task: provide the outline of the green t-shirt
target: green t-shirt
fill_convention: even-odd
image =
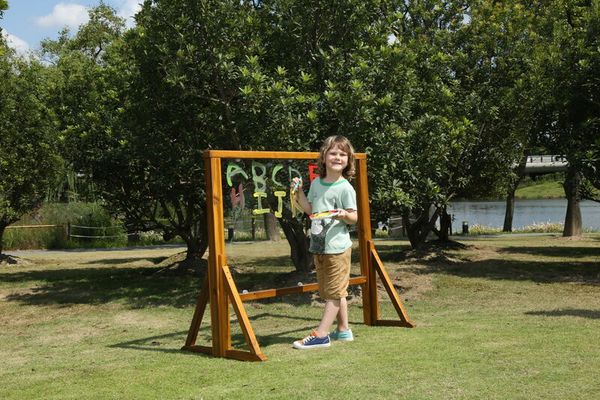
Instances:
[[[337,209],[349,209],[356,210],[356,194],[354,189],[350,183],[345,179],[341,179],[333,183],[323,183],[319,177],[312,181],[307,197],[311,205],[313,213]],[[311,221],[310,252],[316,254],[338,254],[343,252],[352,246],[347,224],[343,221],[330,218]]]

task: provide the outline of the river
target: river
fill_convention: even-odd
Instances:
[[[457,201],[451,203],[447,212],[453,216],[453,232],[460,232],[463,221],[467,221],[470,226],[477,225],[502,228],[504,220],[505,208],[505,201]],[[564,223],[567,205],[566,199],[550,199],[522,200],[516,199],[515,204],[515,209],[513,221],[513,229],[517,229],[537,223]],[[582,220],[584,229],[600,231],[600,203],[589,201],[581,201]]]

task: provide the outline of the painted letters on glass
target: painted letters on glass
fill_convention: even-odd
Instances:
[[[288,183],[282,182],[282,176],[285,166],[281,164],[274,165],[269,176],[267,165],[257,161],[252,161],[250,171],[250,173],[254,188],[252,196],[256,199],[255,207],[251,210],[253,215],[259,215],[271,212],[271,210],[266,203],[268,186],[272,186],[273,194],[277,199],[277,209],[273,211],[274,215],[278,218],[282,218],[285,198],[288,194],[286,190],[293,178],[302,176],[301,172],[296,168],[292,166],[287,167]],[[237,215],[244,207],[244,189],[243,182],[239,184],[237,191],[234,187],[233,178],[238,175],[248,181],[249,176],[240,165],[230,161],[227,166],[226,171],[226,181],[228,186],[231,187],[230,194],[230,199],[232,208]],[[303,212],[294,204],[290,197],[290,209],[295,217]],[[311,174],[311,179],[314,172],[313,164],[309,164],[309,170]],[[267,177],[271,178],[269,184],[267,184]],[[283,175],[283,180],[285,180],[285,175]]]

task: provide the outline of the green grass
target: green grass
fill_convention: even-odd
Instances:
[[[562,181],[529,181],[527,185],[522,187],[518,188],[515,194],[516,198],[521,199],[546,199],[565,198],[564,190],[562,185]]]
[[[600,368],[600,348],[596,343],[600,324],[600,235],[595,234],[576,241],[553,236],[488,238],[467,242],[468,248],[416,258],[414,253],[405,253],[407,242],[380,240],[375,243],[392,278],[400,285],[402,298],[416,329],[363,326],[361,302],[351,300],[350,319],[356,340],[349,343],[334,343],[329,350],[304,352],[291,349],[291,342],[307,334],[319,321],[322,309],[307,297],[295,296],[245,304],[267,362],[247,363],[182,352],[199,285],[199,277],[154,275],[164,260],[182,249],[47,252],[22,255],[28,264],[0,267],[0,380],[0,399],[42,398],[47,399],[265,399],[398,399],[577,399],[598,397],[600,389],[597,373]],[[239,290],[273,280],[291,270],[285,243],[240,243],[227,246],[229,263],[234,267]],[[198,338],[200,344],[209,344],[210,337],[208,312]],[[395,315],[389,302],[382,300],[382,315],[390,319]],[[240,330],[235,320],[231,325],[235,344],[241,341]]]

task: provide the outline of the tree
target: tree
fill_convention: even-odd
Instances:
[[[53,114],[46,104],[48,99],[47,92],[50,82],[43,66],[35,62],[27,62],[16,57],[12,51],[5,49],[0,56],[0,133],[0,256],[3,250],[2,239],[6,227],[15,222],[24,214],[40,206],[48,190],[54,183],[61,166],[61,160],[58,154]]]
[[[138,27],[126,37],[126,45],[132,52],[129,84],[125,93],[124,122],[117,141],[123,152],[132,156],[124,174],[112,175],[113,187],[121,187],[118,180],[139,179],[132,187],[143,187],[142,182],[155,181],[155,193],[175,197],[162,205],[163,210],[176,209],[167,204],[186,203],[186,213],[196,222],[202,216],[203,182],[200,152],[207,147],[231,149],[316,150],[324,136],[339,133],[352,137],[358,147],[373,151],[394,148],[394,139],[401,135],[398,122],[406,120],[407,102],[411,101],[410,87],[411,73],[407,63],[415,61],[400,49],[388,45],[389,27],[381,21],[394,11],[393,2],[362,2],[351,0],[335,3],[313,2],[309,5],[296,1],[283,0],[270,2],[219,2],[203,4],[187,1],[165,2],[146,2],[138,18]],[[302,223],[286,210],[280,222],[292,249],[292,258],[298,270],[307,270],[311,262]],[[161,148],[161,157],[145,156],[153,143],[166,143]],[[383,186],[385,171],[375,167],[373,175],[379,174]],[[134,160],[140,168],[130,167]],[[394,90],[387,90],[392,81]],[[200,233],[206,242],[205,232]]]
[[[4,36],[2,33],[2,27],[0,27],[0,57],[4,56],[5,53],[7,48],[5,41]],[[8,9],[8,4],[7,0],[0,0],[0,19],[2,19],[5,10]]]
[[[90,21],[71,39],[66,31],[57,41],[44,43],[49,58],[55,60],[64,82],[55,105],[61,112],[62,130],[66,149],[75,168],[93,179],[111,212],[123,217],[128,230],[162,230],[166,239],[180,235],[188,245],[187,259],[180,267],[197,264],[208,244],[204,205],[203,151],[208,148],[240,148],[243,138],[237,127],[236,102],[240,95],[237,65],[245,63],[246,56],[253,51],[245,17],[250,5],[237,2],[215,2],[211,5],[188,1],[174,2],[146,1],[137,18],[137,27],[123,35],[123,21],[117,18],[110,7],[102,5],[90,11]]]
[[[129,232],[153,230],[162,231],[166,240],[180,235],[188,245],[187,259],[180,266],[182,270],[198,264],[207,247],[205,215],[203,211],[202,152],[209,144],[196,134],[202,131],[202,125],[196,126],[196,122],[203,120],[202,115],[193,109],[194,94],[181,96],[183,86],[172,80],[174,71],[167,65],[158,65],[163,61],[170,64],[164,43],[157,43],[158,38],[173,35],[172,25],[181,23],[174,14],[164,15],[154,14],[153,6],[148,2],[138,17],[138,27],[124,34],[124,21],[115,15],[115,10],[104,4],[90,10],[90,19],[72,38],[65,29],[57,41],[43,42],[44,55],[56,65],[61,84],[56,93],[55,102],[61,122],[63,149],[74,169],[92,179],[102,200],[111,213],[123,219]]]
[[[508,73],[518,75],[509,68],[511,58],[503,53],[511,44],[499,34],[503,29],[512,28],[505,22],[507,10],[489,10],[490,6],[483,3],[453,1],[441,2],[414,1],[404,3],[400,8],[393,26],[397,46],[413,54],[413,67],[416,87],[411,94],[414,98],[405,123],[399,122],[403,132],[397,140],[400,144],[380,150],[397,149],[395,162],[389,162],[387,175],[395,178],[394,191],[381,190],[380,199],[390,201],[400,208],[412,247],[423,245],[430,231],[447,241],[450,219],[446,212],[447,203],[456,197],[491,194],[505,185],[507,172],[515,157],[515,138],[519,131],[508,123],[510,99],[515,97],[515,81],[512,76],[503,77]],[[503,17],[489,31],[490,13]],[[436,230],[435,223],[441,217],[441,230]]]
[[[540,38],[535,53],[535,76],[538,82],[540,104],[538,115],[540,141],[555,153],[565,155],[569,163],[564,184],[564,188],[568,203],[564,227],[563,236],[580,236],[582,232],[581,214],[579,205],[581,198],[584,178],[587,173],[594,181],[594,164],[592,155],[599,136],[600,107],[597,98],[600,88],[600,82],[597,78],[600,64],[598,52],[599,39],[597,33],[600,26],[600,9],[596,1],[584,2],[573,0],[557,0],[547,3],[541,10],[539,21]]]
[[[314,148],[322,137],[336,132],[350,137],[356,147],[371,154],[369,180],[374,207],[382,218],[393,212],[403,213],[412,246],[420,246],[432,230],[447,239],[448,217],[444,207],[452,198],[468,192],[484,193],[502,186],[515,154],[518,119],[510,126],[515,132],[507,136],[505,130],[512,116],[508,105],[519,89],[511,76],[500,79],[509,70],[510,60],[507,55],[501,69],[493,67],[499,56],[492,47],[502,38],[490,33],[484,40],[473,38],[484,32],[485,20],[473,26],[464,22],[468,7],[461,2],[366,2],[344,1],[331,8],[327,3],[314,2],[309,5],[292,1],[271,2],[266,10],[273,20],[268,25],[272,33],[265,42],[266,54],[248,68],[248,82],[244,89],[249,104],[255,104],[256,130],[261,132],[280,131],[304,132],[310,147]],[[265,134],[275,144],[295,143],[296,136]],[[442,232],[434,228],[439,215],[445,216]]]
[[[295,1],[275,1],[267,3],[260,11],[261,21],[265,21],[264,54],[257,54],[242,71],[245,82],[243,89],[247,119],[254,131],[261,132],[260,139],[250,142],[259,148],[290,150],[318,150],[321,142],[328,135],[341,134],[350,138],[358,150],[378,155],[370,158],[369,177],[371,190],[389,193],[390,187],[389,165],[395,165],[399,140],[403,134],[401,127],[407,119],[414,89],[413,53],[398,46],[389,46],[390,24],[395,8],[394,1],[361,1],[348,0],[335,3],[320,1],[308,3]],[[309,265],[311,261],[303,226],[284,214],[280,222],[292,248],[292,259],[305,260],[295,264]]]
[[[8,1],[6,0],[0,0],[0,19],[4,18],[3,17],[4,11],[8,9]]]
[[[590,200],[600,202],[600,137],[598,137],[595,142],[591,145],[589,150],[585,154],[583,163],[585,172],[583,173],[587,179],[584,183],[582,198]]]
[[[122,107],[118,84],[122,81],[110,78],[108,71],[112,71],[109,66],[107,49],[116,41],[121,38],[125,27],[124,20],[116,16],[115,11],[110,7],[102,3],[89,11],[90,20],[73,34],[66,28],[62,30],[56,40],[44,40],[41,44],[41,56],[47,65],[52,77],[51,95],[48,100],[48,104],[57,116],[57,128],[61,153],[66,162],[61,184],[67,183],[72,187],[76,178],[79,185],[86,187],[84,198],[97,200],[105,204],[110,213],[121,218],[119,211],[106,203],[104,187],[93,184],[93,163],[107,147],[107,137],[112,137]],[[121,79],[127,79],[124,74]]]
[[[472,197],[479,195],[477,187],[485,187],[488,195],[501,195],[506,192],[506,208],[503,231],[511,231],[516,188],[524,175],[527,154],[534,144],[531,133],[536,100],[530,77],[531,65],[531,51],[536,37],[531,28],[537,6],[528,1],[518,1],[507,3],[488,0],[469,1],[469,23],[460,28],[458,45],[461,51],[457,67],[458,74],[461,78],[461,89],[465,91],[462,97],[471,99],[470,112],[475,124],[479,127],[481,144],[477,151],[482,153],[475,160],[485,160],[486,165],[474,165],[473,172],[480,170],[479,176],[475,175],[467,196]]]

